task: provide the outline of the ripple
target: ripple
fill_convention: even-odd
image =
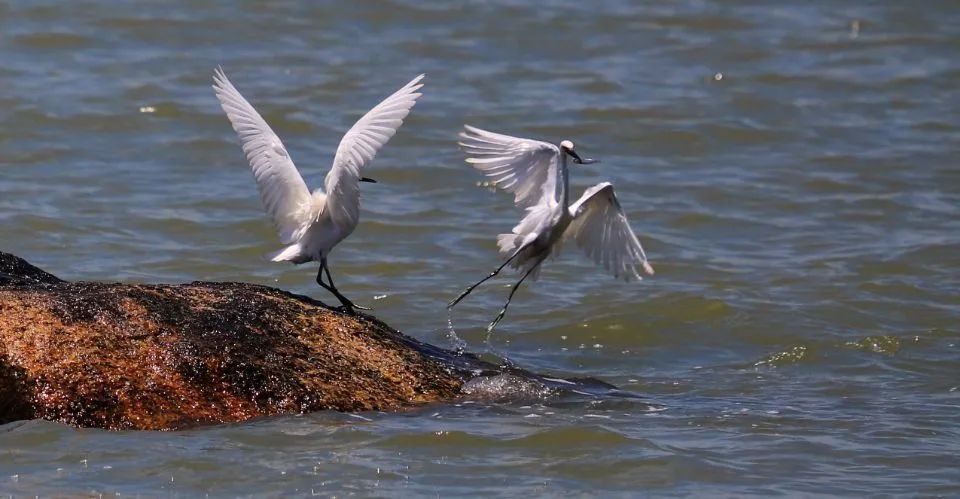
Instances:
[[[14,37],[13,40],[25,48],[30,49],[71,49],[88,47],[94,44],[94,40],[87,36],[75,33],[32,33]]]
[[[537,449],[545,451],[553,451],[568,455],[573,454],[579,454],[586,450],[600,446],[607,448],[614,448],[618,446],[637,445],[648,448],[657,448],[653,444],[628,437],[610,429],[596,426],[573,426],[569,427],[545,430],[510,441],[510,445],[514,447]]]
[[[806,358],[808,349],[806,346],[799,345],[767,356],[755,362],[754,366],[767,366],[776,367],[798,363]]]
[[[901,342],[900,338],[893,336],[885,335],[883,336],[870,336],[857,341],[852,341],[845,343],[845,346],[856,349],[887,355],[895,355],[901,350]]]
[[[669,495],[948,495],[956,488],[956,431],[960,217],[956,167],[958,10],[939,5],[866,4],[839,10],[833,6],[691,1],[660,4],[614,0],[601,5],[563,1],[452,4],[373,0],[330,6],[300,2],[217,4],[119,2],[39,5],[0,1],[3,95],[0,100],[0,250],[16,252],[66,278],[141,281],[242,280],[329,299],[313,282],[316,266],[271,265],[260,256],[278,245],[235,137],[209,88],[211,69],[221,63],[283,139],[311,187],[321,186],[340,135],[388,89],[423,71],[430,75],[422,102],[365,173],[382,182],[363,191],[361,226],[332,256],[337,282],[347,295],[377,306],[377,316],[423,340],[446,345],[445,300],[498,263],[493,236],[515,225],[519,213],[507,196],[476,187],[480,177],[465,164],[453,138],[463,123],[555,141],[568,136],[602,164],[570,170],[574,194],[599,181],[611,181],[658,274],[639,283],[616,283],[570,246],[518,295],[493,342],[517,364],[559,379],[590,377],[630,388],[635,397],[566,394],[506,378],[477,380],[459,404],[426,407],[404,413],[312,414],[174,434],[105,433],[38,422],[0,427],[0,489],[15,495],[287,495],[430,496]],[[483,328],[502,304],[511,275],[480,289],[455,310],[457,335],[482,350]]]

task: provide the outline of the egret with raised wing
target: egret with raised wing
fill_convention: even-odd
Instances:
[[[524,216],[511,233],[499,235],[497,239],[500,253],[507,258],[495,271],[469,287],[448,304],[448,308],[455,306],[479,285],[498,274],[508,265],[523,272],[509,294],[506,303],[488,327],[490,333],[502,319],[515,293],[527,277],[537,279],[542,262],[549,256],[556,253],[564,240],[573,239],[585,253],[615,277],[629,281],[642,279],[638,267],[651,276],[654,272],[637,237],[632,230],[610,183],[602,182],[590,188],[573,204],[569,204],[569,183],[567,155],[577,164],[590,164],[598,161],[580,158],[569,139],[557,145],[490,132],[466,125],[458,143],[467,155],[466,161],[489,178],[492,184],[515,195],[515,204],[526,209]]]
[[[280,241],[288,246],[268,256],[273,262],[287,261],[298,264],[319,260],[320,266],[316,279],[319,285],[336,296],[348,312],[353,312],[357,306],[339,292],[332,280],[327,259],[332,249],[354,231],[359,221],[360,182],[376,182],[361,175],[361,170],[371,162],[379,150],[396,132],[421,94],[417,92],[422,86],[423,75],[418,76],[383,101],[358,120],[340,141],[330,170],[325,179],[323,188],[310,191],[279,138],[260,115],[227,78],[220,67],[214,73],[214,91],[239,138],[254,175],[263,205],[277,229]]]

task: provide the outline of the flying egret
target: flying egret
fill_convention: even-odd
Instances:
[[[590,164],[598,161],[580,158],[570,140],[564,140],[557,146],[549,143],[494,133],[466,125],[458,143],[467,155],[466,162],[490,178],[494,186],[515,194],[515,203],[525,209],[525,214],[510,234],[500,234],[497,239],[500,253],[507,258],[496,270],[468,288],[448,304],[448,308],[455,306],[479,285],[500,273],[507,265],[523,270],[522,276],[510,292],[504,306],[487,328],[489,334],[502,319],[515,293],[527,277],[537,280],[541,263],[549,256],[556,253],[564,240],[572,238],[585,253],[614,276],[628,281],[642,279],[637,266],[652,276],[654,272],[637,237],[632,230],[610,183],[602,182],[586,190],[576,202],[569,205],[567,155],[577,164]]]
[[[267,256],[274,262],[288,261],[297,264],[320,261],[316,282],[337,297],[347,311],[352,313],[357,306],[339,292],[333,282],[327,260],[332,249],[353,232],[359,221],[359,182],[376,182],[361,175],[361,169],[371,162],[380,148],[393,136],[420,96],[421,82],[425,75],[418,76],[361,117],[340,141],[332,166],[324,181],[324,187],[311,193],[279,138],[260,115],[227,78],[221,68],[215,70],[213,88],[222,107],[238,136],[257,183],[262,203],[277,229],[281,242],[289,246]],[[325,271],[327,282],[322,279]]]

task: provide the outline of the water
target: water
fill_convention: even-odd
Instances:
[[[323,298],[310,268],[268,264],[260,256],[277,248],[235,137],[208,86],[219,63],[283,138],[311,186],[319,186],[341,135],[366,108],[422,71],[429,74],[425,97],[367,174],[381,183],[365,186],[361,227],[330,259],[339,288],[395,327],[437,345],[483,351],[484,328],[509,291],[503,278],[462,302],[448,327],[444,303],[498,263],[493,238],[518,220],[508,196],[477,187],[480,177],[465,166],[453,140],[462,122],[524,136],[574,140],[582,154],[604,162],[572,171],[575,194],[598,181],[611,180],[658,273],[642,283],[622,284],[601,274],[572,247],[545,268],[540,281],[520,291],[492,345],[522,367],[559,377],[595,377],[643,397],[543,396],[508,380],[496,385],[516,395],[503,401],[482,390],[464,401],[393,414],[308,414],[172,433],[111,433],[30,421],[0,427],[0,491],[11,494],[282,495],[364,496],[579,495],[960,494],[960,169],[955,155],[960,148],[960,9],[951,2],[878,2],[841,8],[825,1],[778,7],[766,2],[475,2],[462,5],[382,0],[334,4],[223,2],[2,3],[0,14],[0,244],[61,278],[142,282],[234,280],[271,285]]]

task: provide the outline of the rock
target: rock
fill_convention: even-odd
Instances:
[[[23,419],[41,418],[78,426],[117,429],[170,430],[208,423],[238,422],[262,416],[330,409],[343,411],[392,410],[455,398],[479,362],[411,339],[371,316],[348,316],[309,298],[258,285],[198,282],[180,285],[155,285],[79,282],[65,282],[12,255],[0,252],[0,423]]]

